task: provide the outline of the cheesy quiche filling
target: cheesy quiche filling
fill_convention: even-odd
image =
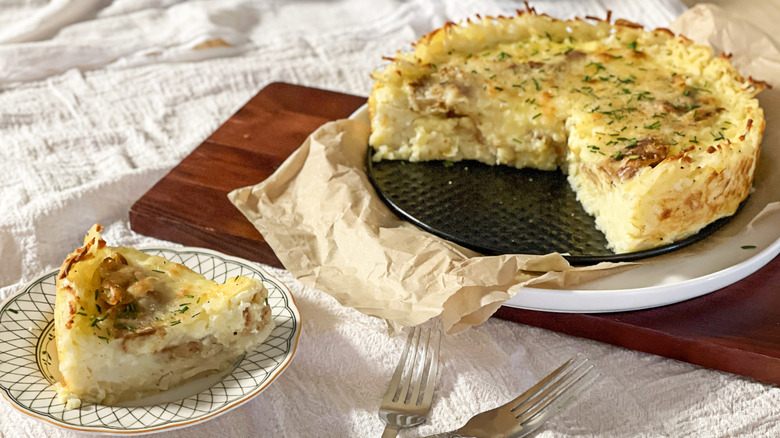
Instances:
[[[58,396],[72,408],[86,402],[112,405],[159,393],[197,377],[229,367],[238,356],[256,347],[267,338],[274,326],[267,300],[268,292],[259,280],[247,277],[233,277],[220,285],[180,264],[127,247],[109,247],[101,237],[99,224],[89,232],[82,247],[73,252],[64,262],[57,279],[57,295],[55,305],[55,330],[62,381],[57,385]]]
[[[584,208],[593,217],[615,252],[628,252],[664,245],[693,234],[708,223],[735,212],[738,204],[747,196],[752,181],[764,124],[763,114],[754,96],[764,87],[762,83],[743,79],[725,57],[713,57],[711,50],[661,28],[650,32],[626,21],[563,21],[529,11],[514,17],[487,18],[456,25],[451,23],[418,40],[413,52],[397,54],[386,67],[373,73],[375,84],[369,100],[372,132],[369,141],[375,152],[373,159],[430,160],[477,160],[487,164],[564,171]]]

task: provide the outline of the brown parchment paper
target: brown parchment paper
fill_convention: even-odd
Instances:
[[[523,287],[567,288],[630,268],[638,264],[602,263],[594,266],[572,267],[560,254],[484,256],[423,231],[395,216],[376,194],[367,177],[364,166],[370,126],[357,120],[341,120],[325,124],[312,134],[271,177],[255,185],[234,190],[228,198],[259,230],[286,268],[302,283],[328,293],[345,306],[387,320],[391,327],[417,325],[439,316],[448,333],[456,333],[483,322]],[[721,44],[742,38],[722,31],[729,28],[718,22],[721,12],[715,6],[693,7],[672,25],[679,33],[715,38]],[[752,77],[767,80],[778,76],[765,75],[767,64],[777,68],[777,49],[773,47],[745,55]],[[774,200],[759,201],[758,211],[741,212],[738,217],[749,222]],[[778,169],[776,147],[771,162],[762,162],[763,167]],[[763,183],[777,183],[776,177],[765,171]],[[725,46],[735,53],[745,51],[743,46]],[[676,257],[690,256],[690,250],[677,251]],[[774,95],[771,100],[774,105],[780,100]],[[775,134],[772,140],[777,146],[778,140]],[[769,214],[777,214],[776,205]]]

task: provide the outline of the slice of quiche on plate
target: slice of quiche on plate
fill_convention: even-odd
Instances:
[[[103,228],[96,224],[87,234],[83,245],[66,258],[57,277],[54,320],[61,381],[56,385],[59,398],[71,407],[78,407],[83,402],[113,405],[149,396],[232,366],[236,358],[264,342],[275,326],[267,301],[268,291],[258,279],[240,276],[230,278],[223,284],[219,284],[181,264],[131,248],[108,246],[99,233]]]

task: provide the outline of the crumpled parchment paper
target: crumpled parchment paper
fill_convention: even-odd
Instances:
[[[365,122],[349,119],[327,123],[314,132],[271,177],[255,185],[234,190],[229,195],[230,200],[259,230],[286,268],[302,283],[330,294],[343,305],[387,320],[391,327],[418,325],[438,316],[449,333],[459,332],[486,320],[507,300],[524,287],[567,288],[632,267],[635,263],[603,263],[592,266],[571,266],[560,254],[484,256],[432,235],[395,216],[376,194],[365,172],[364,165],[370,127]],[[675,32],[735,56],[731,58],[743,74],[767,81],[780,77],[780,54],[769,38],[762,38],[748,23],[731,21],[716,5],[699,5],[683,14],[669,27]],[[768,171],[777,168],[780,139],[768,122],[756,183],[778,187],[777,172]],[[739,221],[748,221],[734,229],[746,226],[760,214],[778,214],[778,194],[753,202],[738,215]],[[779,114],[780,97],[770,88],[761,99],[768,120]],[[691,256],[690,250],[679,250],[675,257]]]

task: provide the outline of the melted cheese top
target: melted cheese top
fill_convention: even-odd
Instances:
[[[78,305],[76,313],[72,315],[70,328],[106,340],[116,338],[133,337],[183,324],[191,328],[200,327],[199,320],[207,324],[210,315],[227,310],[230,306],[228,302],[244,291],[252,293],[265,290],[259,280],[246,277],[235,277],[220,285],[183,265],[169,261],[163,257],[149,255],[132,248],[118,247],[105,247],[96,253],[97,257],[79,262],[66,278],[69,283],[77,284],[80,291],[95,291],[78,297]],[[189,333],[194,338],[209,334],[204,325],[202,333]]]
[[[649,32],[629,26],[614,27],[605,22],[561,21],[531,14],[466,26],[447,26],[423,38],[412,53],[399,53],[387,68],[374,74],[377,80],[374,99],[378,104],[395,100],[392,89],[399,86],[418,118],[406,121],[414,133],[388,126],[399,121],[391,108],[373,114],[371,143],[377,151],[375,159],[475,159],[492,164],[505,164],[549,170],[564,166],[569,154],[578,155],[580,160],[602,163],[617,178],[630,178],[638,171],[691,148],[703,149],[739,135],[746,127],[736,123],[744,115],[744,100],[752,97],[752,91],[725,58],[713,58],[710,50],[663,30]],[[434,125],[459,124],[455,131],[471,131],[476,149],[465,142],[425,138],[425,132],[447,132]],[[741,97],[735,84],[747,90]]]
[[[733,214],[750,191],[765,121],[755,96],[763,87],[763,83],[743,79],[725,56],[715,57],[710,49],[663,29],[649,31],[626,21],[589,23],[578,19],[565,21],[533,13],[521,13],[515,17],[484,18],[472,23],[448,24],[421,38],[410,52],[399,52],[389,64],[373,73],[375,81],[368,103],[371,120],[370,144],[374,151],[373,159],[430,160],[476,160],[486,163],[551,170],[562,168],[585,211],[594,216],[598,228],[604,232],[613,251],[626,252],[660,246],[689,236],[716,219]]]

